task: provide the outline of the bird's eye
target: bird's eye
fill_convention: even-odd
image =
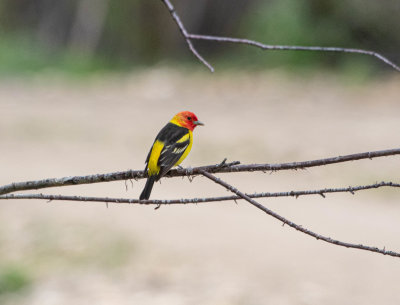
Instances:
[[[190,122],[192,119],[191,117],[187,117],[187,118]]]

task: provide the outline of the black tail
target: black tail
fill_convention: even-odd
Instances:
[[[150,176],[147,180],[146,184],[139,198],[141,200],[145,200],[149,199],[154,183],[156,179],[156,176]]]

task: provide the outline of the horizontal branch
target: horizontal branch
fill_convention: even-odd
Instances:
[[[94,202],[132,204],[151,205],[161,205],[184,204],[193,204],[237,200],[242,200],[243,198],[239,196],[227,196],[215,197],[193,198],[177,199],[165,200],[144,200],[125,198],[95,197],[85,196],[54,195],[47,194],[10,194],[6,195],[1,195],[0,200],[31,199],[43,200],[54,201],[52,200],[61,201],[69,201]],[[344,188],[328,188],[316,190],[291,191],[285,192],[268,192],[249,194],[245,193],[250,198],[293,197],[297,198],[301,196],[312,195],[319,195],[325,198],[325,194],[330,193],[350,193],[355,194],[355,192],[377,188],[386,187],[392,187],[399,188],[400,184],[391,182],[381,182],[373,184],[358,186],[352,186]]]
[[[400,148],[395,148],[397,149],[392,149],[368,152],[352,154],[341,156],[327,158],[308,161],[271,164],[261,164],[239,165],[223,167],[212,173],[244,172],[265,171],[269,171],[292,170],[302,169],[319,166],[323,166],[333,164],[366,159],[370,159],[400,154]],[[193,174],[198,174],[204,171],[211,172],[204,168],[197,168],[193,169]]]
[[[360,153],[309,161],[271,164],[256,164],[240,165],[238,161],[224,164],[220,164],[182,169],[177,168],[168,172],[165,177],[172,177],[193,176],[201,174],[202,170],[211,173],[220,173],[243,172],[292,170],[303,169],[313,167],[346,162],[364,159],[370,159],[387,156],[400,155],[400,148],[392,149],[369,152]],[[41,189],[45,188],[98,183],[134,179],[142,179],[147,177],[146,173],[142,170],[129,170],[129,171],[90,175],[84,176],[73,176],[58,178],[51,178],[47,179],[12,183],[4,186],[0,186],[0,195],[6,194],[18,191]]]
[[[240,191],[236,188],[230,185],[224,181],[202,170],[202,174],[206,177],[242,198],[247,201],[251,204],[264,212],[269,215],[277,219],[295,229],[306,234],[315,238],[338,246],[342,246],[348,248],[352,248],[374,252],[382,254],[396,257],[400,257],[400,253],[395,252],[384,249],[380,249],[376,247],[367,246],[360,244],[355,244],[341,241],[337,240],[318,234],[299,225],[283,217],[259,203],[245,194]]]
[[[367,50],[350,48],[332,47],[310,46],[303,46],[281,45],[270,45],[261,43],[253,40],[236,38],[207,35],[191,34],[187,34],[186,38],[187,37],[194,40],[202,40],[243,44],[252,46],[257,47],[264,50],[278,50],[301,51],[333,52],[352,53],[361,54],[371,56],[376,58],[381,61],[390,66],[394,69],[400,72],[400,67],[379,53],[372,51]]]
[[[147,178],[147,174],[142,170],[127,170],[129,171],[115,172],[103,174],[98,174],[82,176],[71,176],[59,178],[51,178],[21,182],[12,183],[4,186],[0,186],[0,195],[6,194],[18,191],[30,190],[34,190],[46,188],[67,186],[76,185],[99,183],[134,179],[135,180]],[[187,168],[189,169],[175,169],[166,174],[167,177],[178,177],[195,175],[191,171],[195,169]],[[213,172],[220,170],[222,165],[218,164],[216,165],[204,166],[198,168],[204,168]],[[233,166],[239,163],[238,161],[224,164],[223,166]]]

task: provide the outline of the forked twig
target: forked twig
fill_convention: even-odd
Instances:
[[[166,6],[173,19],[177,25],[188,46],[190,50],[199,60],[201,62],[212,72],[214,72],[214,68],[200,55],[194,47],[189,37],[189,35],[185,27],[181,21],[179,16],[176,12],[174,7],[169,0],[161,0]]]
[[[253,46],[266,50],[278,50],[301,51],[335,52],[363,54],[374,57],[400,72],[400,67],[381,54],[377,52],[367,50],[350,48],[332,47],[310,46],[273,45],[264,44],[253,40],[209,35],[203,35],[188,33],[184,25],[177,14],[173,5],[169,0],[160,0],[165,4],[178,27],[190,50],[211,72],[214,72],[214,68],[199,54],[192,44],[191,40],[202,40],[243,44]]]

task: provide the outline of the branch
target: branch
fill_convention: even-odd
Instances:
[[[302,169],[319,166],[323,166],[333,164],[366,159],[370,159],[387,156],[396,155],[400,155],[400,148],[395,148],[397,149],[392,149],[368,152],[347,155],[327,158],[308,161],[271,164],[261,164],[239,165],[223,167],[212,173],[244,172],[265,171],[269,171],[292,170]],[[193,169],[193,173],[196,174],[202,173],[202,171],[210,172],[205,168],[198,167]],[[170,174],[176,174],[171,171]]]
[[[174,7],[169,0],[161,0],[166,6],[168,8],[169,12],[177,25],[189,48],[190,50],[199,60],[201,62],[212,72],[214,72],[214,68],[200,55],[194,47],[189,37],[189,35],[187,31],[176,12]]]
[[[254,46],[266,50],[279,50],[302,51],[334,52],[351,53],[363,54],[374,57],[400,72],[400,67],[379,53],[371,51],[360,49],[333,47],[309,46],[299,46],[277,45],[268,45],[252,40],[227,37],[194,34],[188,33],[176,12],[174,7],[169,0],[160,0],[165,4],[178,27],[190,50],[211,72],[214,72],[214,68],[199,54],[192,44],[191,39],[234,43]]]
[[[322,240],[328,243],[348,248],[352,248],[364,250],[378,253],[382,254],[396,257],[400,257],[400,253],[395,252],[377,248],[377,247],[366,246],[361,244],[355,244],[344,242],[320,235],[301,226],[296,224],[267,208],[232,186],[218,178],[205,171],[200,172],[206,177],[242,198],[247,201],[254,206],[263,211],[269,215],[279,220],[285,224],[287,224],[293,228],[306,234],[316,238],[318,240]]]
[[[400,154],[400,148],[360,153],[309,161],[272,164],[258,164],[238,165],[238,161],[221,165],[221,164],[182,169],[173,169],[168,172],[165,177],[172,177],[193,176],[201,174],[203,170],[212,173],[248,172],[261,171],[272,171],[305,169],[306,168],[346,162],[364,159],[369,159]],[[147,177],[146,173],[141,170],[129,170],[129,171],[90,175],[84,176],[74,176],[59,178],[52,178],[41,180],[29,181],[13,183],[6,185],[0,187],[0,195],[6,194],[18,191],[39,189],[72,185],[88,184],[133,179],[142,179]]]
[[[374,57],[381,61],[390,66],[394,69],[400,72],[400,67],[379,53],[372,51],[360,49],[333,47],[309,46],[301,46],[279,45],[269,45],[265,44],[252,40],[227,37],[214,36],[208,35],[188,34],[187,36],[192,39],[213,41],[222,42],[227,42],[232,43],[243,44],[253,46],[260,48],[264,50],[278,50],[301,51],[306,51],[329,52],[334,52],[351,53],[362,54]]]
[[[0,200],[33,199],[53,201],[53,200],[60,201],[69,201],[92,202],[115,203],[140,204],[143,205],[161,205],[184,204],[193,204],[213,202],[237,200],[242,200],[243,198],[239,196],[226,196],[216,197],[194,198],[163,200],[144,200],[124,198],[95,197],[81,196],[54,195],[46,194],[9,194],[0,196]],[[352,186],[345,188],[328,188],[316,190],[291,191],[285,192],[267,192],[250,194],[246,194],[249,198],[292,197],[297,197],[308,195],[319,195],[325,198],[325,193],[343,193],[348,192],[354,195],[356,192],[375,188],[388,187],[400,188],[400,184],[391,182],[382,182],[368,185],[358,186]]]
[[[137,180],[140,179],[147,178],[147,174],[142,170],[128,170],[128,171],[89,175],[83,176],[71,176],[59,178],[49,178],[41,180],[37,180],[13,183],[6,185],[0,187],[0,195],[6,194],[18,191],[30,190],[34,190],[53,187],[59,187],[73,185],[89,184],[133,179]],[[190,176],[194,175],[191,171],[201,168],[208,169],[212,172],[218,172],[221,168],[220,164],[215,165],[205,166],[193,169],[190,168],[186,169],[176,169],[169,172],[166,176],[169,177],[175,177]],[[223,165],[228,167],[236,165],[241,162],[236,161],[229,163]]]

